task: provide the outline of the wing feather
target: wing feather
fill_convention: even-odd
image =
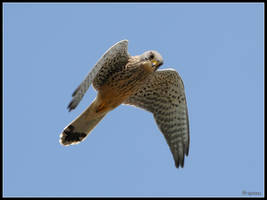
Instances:
[[[93,85],[97,90],[111,74],[122,69],[127,63],[129,58],[128,49],[128,40],[122,40],[110,47],[98,61],[82,82],[76,89],[73,93],[72,95],[72,99],[68,106],[69,111],[76,108],[77,106],[92,83],[93,81]]]
[[[184,165],[184,159],[185,155],[188,155],[189,149],[189,125],[187,105],[185,95],[184,86],[181,78],[177,72],[173,70],[160,70],[162,71],[157,71],[152,74],[151,77],[138,92],[130,97],[124,104],[128,104],[136,106],[146,110],[153,113],[156,122],[159,128],[163,134],[171,151],[177,168],[180,166],[183,167]]]

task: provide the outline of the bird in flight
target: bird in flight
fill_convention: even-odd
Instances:
[[[60,136],[60,143],[65,146],[77,144],[84,140],[87,136],[106,114],[122,104],[126,104],[138,107],[148,111],[152,113],[158,127],[164,136],[173,156],[176,168],[184,167],[184,156],[188,156],[189,148],[189,129],[188,112],[183,82],[178,72],[173,69],[157,70],[163,63],[163,58],[158,52],[153,50],[147,51],[140,55],[132,56],[128,53],[128,40],[123,40],[118,42],[106,51],[82,82],[72,94],[72,99],[68,106],[69,111],[75,109],[83,97],[88,88],[92,84],[95,89],[98,93],[95,99],[86,109],[83,113],[82,113],[68,125],[64,129]]]

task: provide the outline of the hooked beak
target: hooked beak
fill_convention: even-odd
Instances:
[[[152,67],[156,67],[157,69],[160,65],[164,64],[158,60],[152,60]]]

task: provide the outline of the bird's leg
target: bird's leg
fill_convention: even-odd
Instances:
[[[103,96],[101,93],[102,92],[98,92],[97,96],[94,102],[94,109],[95,113],[96,113],[100,114],[99,113],[104,111],[108,107],[106,99],[108,98],[104,97]]]
[[[103,102],[97,106],[96,109],[96,113],[103,111],[105,108],[105,103]]]

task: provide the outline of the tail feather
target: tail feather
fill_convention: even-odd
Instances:
[[[100,114],[96,113],[94,103],[92,103],[85,111],[72,122],[66,127],[60,135],[60,139],[59,142],[63,145],[67,146],[70,145],[77,144],[84,140],[86,137],[93,129],[102,119],[106,114],[107,113],[102,113]]]

